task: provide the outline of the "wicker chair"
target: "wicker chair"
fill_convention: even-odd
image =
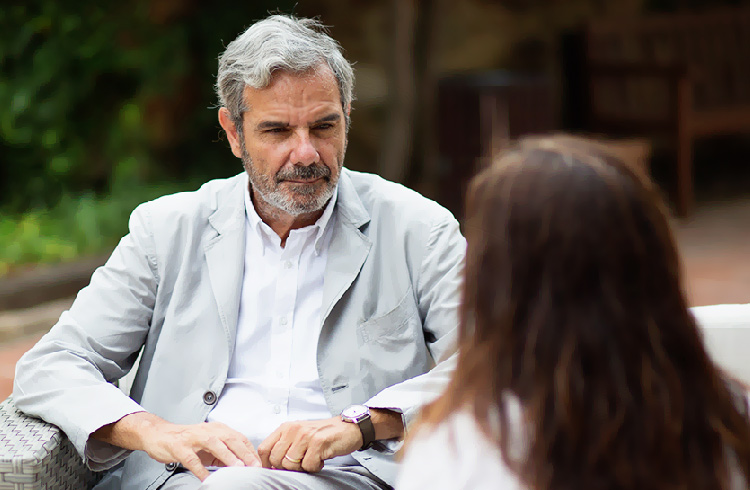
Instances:
[[[59,428],[23,414],[14,407],[12,396],[0,404],[0,490],[90,489],[102,476],[87,469],[67,438]],[[703,330],[707,349],[719,366],[750,386],[750,364],[747,353],[750,342],[750,304],[742,305],[718,305],[694,308],[693,312]],[[129,385],[127,380],[120,385],[127,392]]]
[[[60,429],[55,426],[25,415],[16,409],[11,396],[0,404],[0,489],[20,490],[68,489],[73,490],[90,489],[102,476],[87,469],[71,443]]]
[[[0,404],[0,490],[89,490],[102,478],[103,473],[95,473],[87,468],[66,436],[58,427],[22,413],[15,406],[11,396]],[[139,357],[130,372],[116,383],[124,393],[129,393],[140,362]]]

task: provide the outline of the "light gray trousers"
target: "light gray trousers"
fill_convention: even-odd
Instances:
[[[371,473],[361,466],[351,466],[349,467],[327,467],[315,474],[282,470],[248,467],[232,467],[222,468],[214,472],[201,484],[200,480],[191,473],[186,471],[178,472],[172,475],[158,490],[320,490],[390,490],[389,486],[375,477]]]

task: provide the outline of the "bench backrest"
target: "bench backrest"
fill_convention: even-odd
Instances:
[[[704,335],[704,341],[711,358],[724,370],[741,381],[750,386],[750,304],[741,304],[739,305],[716,305],[699,307],[691,309]]]
[[[587,28],[585,41],[588,61],[592,63],[619,63],[648,64],[683,67],[692,83],[694,107],[696,111],[729,108],[739,105],[750,105],[750,7],[738,7],[702,12],[650,15],[642,18],[595,20]],[[657,90],[646,87],[644,91]],[[659,99],[659,93],[652,98]]]

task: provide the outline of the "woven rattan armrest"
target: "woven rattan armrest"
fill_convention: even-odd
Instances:
[[[0,490],[89,489],[99,480],[100,475],[87,469],[71,443],[60,429],[39,419],[28,416],[17,410],[11,396],[0,404]]]

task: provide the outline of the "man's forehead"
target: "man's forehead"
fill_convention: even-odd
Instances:
[[[255,88],[245,85],[243,95],[245,99],[252,98],[255,93],[267,93],[279,90],[279,85],[290,84],[297,84],[301,82],[303,86],[309,86],[314,84],[318,89],[322,88],[332,96],[338,96],[340,102],[340,95],[338,83],[333,71],[324,63],[312,69],[301,72],[293,72],[286,70],[277,69],[272,72],[270,83],[266,87],[260,88]]]
[[[246,111],[244,120],[260,131],[265,127],[294,126],[316,124],[333,115],[344,117],[340,94],[336,80],[329,68],[328,71],[306,72],[301,74],[285,72],[274,74],[274,78],[268,86],[262,89],[256,89],[246,86],[244,96]]]

